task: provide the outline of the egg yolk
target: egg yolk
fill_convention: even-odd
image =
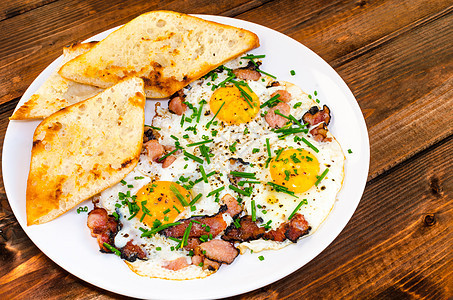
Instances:
[[[317,178],[320,168],[317,158],[311,152],[301,149],[288,149],[281,152],[276,161],[277,156],[272,159],[270,163],[270,172],[274,183],[286,187],[291,191],[297,193],[301,193],[306,191],[312,187],[317,180]]]
[[[160,225],[161,224],[172,223],[175,219],[184,209],[183,205],[176,195],[178,190],[180,196],[182,196],[188,204],[190,201],[190,193],[184,188],[178,184],[168,181],[156,181],[142,187],[136,194],[136,202],[140,209],[140,210],[136,217],[140,219],[145,224],[152,228]]]
[[[244,92],[242,92],[235,86],[229,86],[217,89],[210,98],[210,109],[213,115],[217,113],[216,119],[217,118],[231,125],[235,125],[249,122],[258,114],[260,107],[260,102],[258,96],[246,86],[241,87]]]

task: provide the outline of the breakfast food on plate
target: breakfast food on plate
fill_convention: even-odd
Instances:
[[[59,71],[59,75],[71,80],[104,88],[111,86],[127,76],[137,76],[142,78],[145,83],[146,96],[152,98],[166,98],[182,88],[223,63],[259,46],[258,37],[252,32],[242,29],[205,20],[184,14],[170,11],[153,11],[139,16],[112,33],[86,53],[64,64]]]
[[[34,134],[30,170],[27,184],[26,199],[27,221],[28,225],[39,224],[52,220],[87,199],[116,183],[133,170],[138,161],[142,145],[145,100],[143,83],[141,79],[135,77],[125,80],[93,97],[65,108],[51,115],[38,125]]]
[[[88,225],[102,252],[113,252],[125,259],[130,268],[139,275],[177,280],[203,278],[217,271],[222,264],[231,264],[240,253],[280,249],[315,231],[331,211],[343,181],[344,156],[340,146],[328,129],[331,117],[330,109],[325,105],[321,107],[296,85],[281,81],[261,70],[261,60],[264,56],[247,55],[228,62],[183,88],[171,96],[167,106],[157,103],[152,124],[145,127],[142,151],[138,165],[119,183],[103,191],[92,199],[96,207],[88,214]]]
[[[89,85],[79,83],[63,78],[55,70],[47,79],[39,89],[31,96],[29,100],[16,110],[10,118],[12,120],[39,119],[43,119],[63,108],[91,97],[102,91],[102,89]],[[76,44],[63,48],[63,58],[60,66],[92,48],[96,42],[89,42],[91,43]]]

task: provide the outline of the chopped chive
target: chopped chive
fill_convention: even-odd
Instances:
[[[255,55],[250,54],[246,55],[240,58],[243,59],[254,59],[261,58],[265,58],[265,55]]]
[[[144,125],[151,128],[155,130],[159,130],[157,131],[161,130],[161,128],[150,125]]]
[[[300,202],[290,215],[288,218],[288,220],[292,220],[291,219],[298,211],[303,204],[308,204],[308,203],[307,199],[304,199],[300,201]]]
[[[192,159],[193,160],[201,164],[202,162],[203,164],[203,160],[200,158],[196,156],[185,151],[183,152],[184,156],[185,156]]]
[[[315,186],[319,186],[318,185],[323,179],[327,174],[329,172],[329,168],[326,168],[321,175],[320,175],[315,183]]]
[[[238,83],[239,82],[235,82],[236,89],[237,87],[241,93],[241,94],[251,108],[253,109],[253,107],[250,101],[252,101],[252,97],[243,89],[242,89]]]
[[[288,181],[290,176],[290,172],[288,170],[284,170],[285,176],[284,180]]]
[[[181,241],[180,239],[173,237],[169,236],[168,239],[172,240],[178,243],[182,242]]]
[[[155,247],[156,251],[161,251],[163,249],[160,247],[156,247],[156,249]]]
[[[177,141],[179,140],[179,138],[173,135],[170,135],[170,137]]]
[[[224,190],[225,187],[223,186],[219,188],[214,190],[207,194],[207,197],[214,195],[218,193],[223,190]]]
[[[311,148],[312,148],[317,154],[319,151],[316,147],[303,137],[302,136],[302,141]]]
[[[189,204],[191,206],[193,206],[202,196],[202,194],[200,193],[194,198],[193,199]]]
[[[267,185],[271,186],[274,190],[278,192],[282,192],[292,196],[296,198],[300,198],[297,196],[296,196],[294,192],[290,191],[289,190],[287,187],[273,183],[274,182],[267,182]]]
[[[256,213],[255,200],[251,200],[251,211],[252,221],[255,222],[256,220]]]
[[[279,148],[277,151],[276,155],[277,153],[277,155],[275,159],[275,161],[279,161],[278,160],[284,149],[285,148]]]
[[[274,79],[278,78],[277,77],[273,75],[263,71],[257,68],[256,71],[257,71],[270,77]]]
[[[182,224],[180,222],[176,222],[174,223],[168,223],[160,226],[154,229],[150,230],[147,231],[142,234],[141,237],[149,237],[154,234],[167,228],[170,227]]]
[[[302,102],[300,102],[296,103],[293,107],[295,109],[301,106],[302,104]]]
[[[185,118],[185,114],[183,114],[181,118],[180,124],[182,128],[183,127]]]
[[[188,242],[187,242],[192,226],[192,222],[190,222],[188,226],[184,232],[181,242],[180,247],[178,248],[182,248],[188,244]]]
[[[202,109],[205,103],[205,101],[200,101],[200,104],[202,105],[200,105],[196,120],[197,123],[199,123],[201,117],[202,111]]]
[[[266,138],[266,144],[267,152],[270,159],[271,157],[271,153],[269,141],[269,138]]]
[[[239,186],[243,186],[245,184],[258,184],[262,182],[258,181],[253,181],[246,180],[242,181],[239,181],[238,184]]]
[[[183,206],[188,206],[188,204],[185,198],[184,197],[175,186],[176,185],[170,185],[170,189],[175,195],[180,202]]]
[[[126,185],[128,183],[124,180],[122,180],[120,181],[122,185]]]
[[[207,140],[193,143],[185,145],[188,147],[190,147],[204,144],[209,143],[213,141],[212,139],[208,140]]]
[[[209,129],[210,125],[218,114],[224,105],[225,103],[225,101],[224,101],[216,113],[210,121],[206,124],[206,128]]]
[[[166,214],[170,212],[170,209],[167,208],[167,209],[163,211],[163,214]]]
[[[234,220],[234,224],[236,228],[240,228],[241,226],[240,221],[239,223],[239,218],[237,218]]]
[[[243,135],[244,133],[244,135],[248,133],[249,133],[249,131],[247,127],[244,129]]]
[[[295,152],[294,154],[290,156],[291,160],[295,163],[299,163],[302,161],[297,158],[297,154]]]
[[[256,179],[256,174],[254,173],[246,172],[230,171],[230,174],[236,177],[239,177],[252,179]]]
[[[199,149],[202,155],[205,159],[208,164],[210,164],[209,149],[208,147],[203,144],[199,146]]]
[[[351,149],[349,149],[347,150],[349,154],[352,154],[353,153]]]
[[[134,179],[137,180],[144,179],[144,177],[142,176],[135,176]]]
[[[208,180],[203,166],[201,164],[200,167],[199,165],[200,171],[202,175],[202,177],[205,183],[208,183]]]
[[[236,140],[233,144],[234,145],[229,146],[229,150],[233,153],[236,151],[236,147],[234,146],[238,143],[237,142]]]
[[[117,249],[109,244],[104,242],[103,245],[106,248],[118,256],[121,256],[121,252]]]
[[[179,213],[181,213],[181,211],[179,211],[179,209],[174,205],[173,204],[173,208],[175,208],[175,210]]]
[[[236,192],[245,196],[250,196],[250,194],[249,193],[234,186],[230,184],[229,187],[232,190]]]
[[[284,102],[280,100],[279,101],[280,94],[277,94],[275,95],[261,105],[260,104],[260,108],[263,108],[267,106],[270,107],[272,107],[276,105],[276,102]]]
[[[188,139],[190,137],[188,136],[190,135],[187,134],[183,135],[184,140],[185,139]]]
[[[174,150],[170,152],[158,159],[158,162],[161,162],[162,161],[169,156],[173,154],[177,151],[178,151],[178,149],[174,149]]]
[[[259,148],[253,148],[252,151],[252,153],[258,153],[260,151]]]
[[[290,73],[293,77],[296,73],[294,70],[291,70]]]
[[[261,261],[265,260],[264,259],[264,256],[260,256],[257,258]]]

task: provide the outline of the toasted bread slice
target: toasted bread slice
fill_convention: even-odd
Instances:
[[[144,80],[146,95],[150,98],[166,98],[196,79],[222,64],[250,50],[259,46],[259,38],[253,33],[246,30],[205,20],[184,14],[168,11],[153,11],[139,16],[112,33],[96,45],[88,52],[68,62],[60,68],[59,74],[67,79],[104,88],[109,87],[127,76],[138,76]]]
[[[39,119],[43,119],[55,112],[63,108],[91,97],[102,91],[102,89],[89,85],[78,83],[61,77],[58,73],[58,69],[54,72],[49,77],[30,99],[17,109],[10,118],[12,120]],[[74,58],[91,49],[97,42],[89,42],[91,43],[76,44],[63,48],[63,58],[60,66]]]
[[[142,146],[144,122],[144,112],[145,98],[143,81],[136,76],[121,82],[93,97],[63,109],[48,117],[39,124],[34,134],[30,170],[28,178],[26,196],[27,221],[29,225],[47,222],[57,217],[85,200],[122,180],[137,164]]]

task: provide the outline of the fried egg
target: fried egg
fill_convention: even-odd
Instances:
[[[238,58],[186,87],[182,90],[187,108],[183,116],[172,113],[164,103],[157,103],[152,124],[159,144],[173,149],[174,162],[164,168],[163,164],[151,160],[144,149],[137,167],[122,182],[101,193],[99,197],[100,205],[117,217],[123,226],[115,238],[115,247],[121,248],[130,240],[144,249],[147,254],[147,260],[128,263],[131,269],[139,275],[176,280],[202,278],[214,273],[197,265],[190,264],[190,251],[178,248],[178,242],[159,234],[144,234],[186,218],[199,215],[212,215],[218,212],[222,204],[221,198],[230,193],[244,209],[243,214],[254,215],[261,226],[269,230],[275,230],[295,213],[303,214],[312,229],[310,234],[314,233],[331,211],[343,182],[345,157],[340,146],[331,133],[327,131],[328,142],[318,142],[301,122],[302,117],[312,106],[320,106],[294,84],[283,82],[277,83],[271,76],[263,76],[257,81],[232,79],[231,70],[248,64],[249,60]],[[271,128],[265,118],[271,109],[268,104],[278,90],[286,90],[291,97],[286,102],[290,108],[288,124],[279,130]],[[248,250],[258,251],[269,249],[277,250],[292,243],[288,240],[281,242],[260,239],[236,244],[243,254]],[[189,266],[176,271],[165,268],[167,262],[186,257]],[[229,226],[234,220],[227,214],[222,214],[224,220]],[[232,182],[232,173],[239,174]],[[291,132],[292,128],[304,129]]]

